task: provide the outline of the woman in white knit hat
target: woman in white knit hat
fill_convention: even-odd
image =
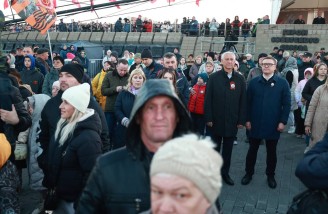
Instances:
[[[45,176],[42,184],[47,187],[49,192],[55,189],[60,202],[54,207],[49,206],[47,196],[44,205],[46,210],[49,209],[54,210],[53,214],[63,213],[68,214],[75,213],[74,204],[78,199],[80,194],[84,187],[88,177],[89,173],[93,167],[98,156],[102,154],[100,137],[101,123],[98,114],[92,109],[87,109],[90,99],[90,85],[86,83],[69,88],[62,94],[62,103],[59,107],[61,111],[61,119],[58,121],[55,135],[51,141],[47,153],[48,167],[44,172]]]
[[[218,214],[219,212],[215,204],[220,192],[222,185],[220,172],[222,164],[222,159],[219,153],[215,152],[213,143],[209,138],[201,139],[194,134],[190,134],[177,138],[173,139],[165,143],[155,154],[152,160],[150,171],[151,181],[151,210],[142,214],[160,214],[164,213],[195,214]]]

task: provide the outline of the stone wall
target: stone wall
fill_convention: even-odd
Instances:
[[[271,53],[274,46],[280,47],[282,45],[286,45],[291,46],[295,45],[299,46],[306,46],[308,51],[312,53],[319,50],[323,47],[328,49],[328,24],[314,25],[307,25],[285,24],[281,24],[277,25],[258,25],[257,31],[256,42],[256,55],[262,52]],[[297,39],[302,38],[297,43],[293,42],[290,42],[290,39],[284,42],[272,42],[272,37],[278,37],[279,39],[292,37]],[[294,29],[296,34],[292,35],[283,35],[284,30],[290,30],[292,33]],[[296,35],[302,30],[308,34],[306,35]],[[319,39],[319,43],[314,43],[312,39]],[[296,50],[299,52],[303,52],[306,50]],[[292,51],[295,49],[291,49],[287,51]],[[304,38],[308,38],[304,41]]]

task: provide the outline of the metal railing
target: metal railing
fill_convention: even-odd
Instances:
[[[252,54],[253,56],[255,53],[255,42],[248,41],[246,37],[244,41],[225,41],[205,40],[201,40],[201,52],[205,52],[209,50],[219,53],[222,53],[226,51],[231,51],[237,54],[238,55],[244,55],[248,53]],[[240,48],[241,46],[241,50],[238,51],[238,48],[237,50],[236,46]],[[208,50],[208,43],[210,44],[210,48]]]
[[[87,71],[87,74],[91,77],[89,78],[93,78],[102,70],[103,66],[102,63],[102,59],[89,59],[89,63]]]

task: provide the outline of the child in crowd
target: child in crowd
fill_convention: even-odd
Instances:
[[[204,108],[204,104],[206,88],[206,83],[208,79],[209,78],[207,73],[202,73],[198,75],[197,83],[193,86],[193,92],[195,93],[190,93],[190,97],[189,101],[188,108],[191,114],[192,119],[195,130],[201,135],[204,136],[205,134],[205,127]]]
[[[54,82],[52,86],[52,97],[55,97],[58,93],[58,92],[60,89],[60,84],[58,80]]]

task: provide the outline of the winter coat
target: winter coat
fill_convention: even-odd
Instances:
[[[189,70],[186,64],[183,66],[182,66],[179,64],[177,69],[178,73],[179,73],[186,77],[188,81],[190,81]]]
[[[36,67],[39,68],[40,72],[45,76],[50,70],[50,67],[48,63],[44,60],[38,57],[36,59]]]
[[[179,119],[173,137],[176,137],[190,130],[191,121],[187,111],[175,93],[171,91],[168,80],[147,80],[146,84],[142,86],[141,90],[136,98],[130,117],[130,121],[127,132],[127,143],[125,148],[118,149],[103,155],[98,159],[80,198],[76,214],[106,213],[111,214],[125,213],[134,214],[150,209],[150,180],[149,175],[150,165],[153,154],[147,150],[141,139],[140,126],[137,122],[137,114],[150,99],[161,94],[170,97],[175,103]]]
[[[193,87],[194,92],[195,90],[195,94],[190,94],[190,100],[189,98],[188,108],[191,113],[194,113],[203,115],[204,113],[204,105],[206,88],[206,84],[200,85],[196,84]]]
[[[211,205],[207,210],[205,214],[219,214],[220,213],[217,209],[215,205]],[[152,214],[151,210],[147,211],[140,213],[141,214]]]
[[[15,148],[15,146],[18,134],[26,130],[30,127],[32,122],[31,118],[26,109],[23,103],[23,100],[19,91],[19,89],[13,86],[12,85],[9,77],[8,74],[1,71],[0,74],[0,90],[1,100],[3,101],[6,99],[11,99],[4,102],[10,102],[14,105],[19,119],[19,123],[15,125],[5,124],[0,118],[0,133],[4,133],[12,148],[12,154],[10,159],[14,161],[14,156],[13,156]]]
[[[298,107],[295,97],[295,90],[298,84],[298,78],[299,72],[298,74],[297,60],[293,57],[289,57],[286,62],[285,67],[282,71],[281,73],[282,77],[283,77],[286,79],[290,86],[291,98],[291,110],[293,111],[297,109]]]
[[[290,95],[291,97],[289,86],[286,80],[275,75],[267,81],[261,76],[256,77],[250,81],[247,90],[247,119],[251,124],[251,128],[249,136],[257,139],[278,140],[280,136],[280,132],[277,129],[279,123],[287,124],[288,116],[290,112],[291,100]]]
[[[152,32],[152,22],[148,22],[144,23],[144,26],[145,32]]]
[[[119,92],[116,91],[117,86],[126,86],[128,81],[129,75],[127,72],[124,77],[119,76],[119,75],[116,70],[113,71],[111,71],[106,74],[102,83],[101,92],[102,95],[107,97],[106,99],[105,112],[114,112],[114,108],[117,96],[118,96]]]
[[[317,143],[316,143],[314,147],[306,153],[299,163],[296,169],[295,174],[302,182],[307,188],[312,189],[328,189],[328,171],[326,170],[328,167],[328,134],[326,133],[323,139]]]
[[[117,32],[122,32],[123,26],[121,20],[117,20],[114,26],[114,31]]]
[[[61,116],[59,107],[62,102],[61,96],[62,98],[63,91],[59,90],[57,95],[49,100],[46,104],[42,111],[41,116],[40,126],[41,130],[38,137],[38,142],[40,142],[41,147],[43,151],[47,151],[51,137],[54,136],[57,124]],[[101,126],[96,128],[101,129],[101,135],[100,135],[102,143],[102,148],[103,152],[107,152],[110,148],[109,141],[109,135],[108,128],[105,117],[104,113],[99,105],[91,95],[90,100],[88,107],[89,108],[93,109],[97,112],[100,117],[101,121]],[[38,161],[40,168],[44,167],[45,161],[44,156],[42,154],[38,157]]]
[[[306,79],[301,80],[296,87],[295,92],[295,99],[297,103],[298,103],[302,101],[302,92],[304,88],[306,83],[307,83],[308,79],[304,78]],[[310,69],[307,71],[311,72],[312,76],[313,74],[313,70]],[[304,77],[305,75],[305,70],[304,72]]]
[[[31,62],[31,65],[29,69],[26,68],[24,64],[24,67],[20,74],[21,74],[22,83],[30,85],[34,93],[38,94],[42,93],[42,87],[44,79],[44,77],[42,73],[37,69],[35,67],[35,60],[33,56],[30,55],[26,55],[30,58]]]
[[[187,78],[180,73],[176,72],[177,79],[176,82],[176,86],[178,93],[178,95],[181,100],[184,104],[186,108],[187,108],[189,100],[189,86]]]
[[[43,84],[42,89],[42,93],[47,95],[51,97],[52,95],[52,87],[53,83],[59,79],[59,73],[57,69],[53,68],[52,68],[48,74],[46,74]]]
[[[242,73],[245,78],[245,80],[248,76],[250,69],[250,65],[249,67],[248,63],[240,62],[239,65],[239,71]]]
[[[254,78],[261,75],[262,73],[262,68],[260,67],[256,67],[251,69],[250,70],[247,77],[246,82],[248,87],[249,82]]]
[[[107,73],[107,72],[102,69],[100,73],[99,73],[93,78],[92,83],[92,87],[93,95],[96,99],[99,104],[104,111],[105,108],[106,100],[106,96],[103,96],[101,93],[102,81],[103,83],[104,78]]]
[[[36,190],[41,190],[45,188],[42,186],[43,174],[42,170],[40,169],[36,158],[39,154],[41,152],[37,140],[37,136],[40,129],[39,123],[41,118],[41,114],[42,110],[46,103],[50,98],[48,95],[40,94],[38,95],[34,95],[29,99],[34,99],[34,108],[32,116],[32,125],[30,129],[28,140],[28,151],[27,166],[29,178],[29,185],[31,189]]]
[[[191,78],[192,79],[193,79],[198,75],[199,69],[202,64],[198,64],[195,62],[191,67],[189,71],[189,75]]]
[[[213,130],[218,136],[227,137],[235,137],[237,133],[237,125],[244,125],[246,121],[246,85],[243,76],[236,72],[232,71],[232,77],[229,79],[225,71],[223,70],[211,74],[207,83],[206,91],[204,108],[205,114],[205,118],[206,122],[213,122]]]
[[[17,190],[20,184],[18,172],[15,166],[12,162],[8,160],[2,168],[0,168],[0,212],[4,214],[15,213],[20,213],[20,206],[18,194]]]
[[[147,80],[152,79],[156,79],[159,73],[163,68],[163,66],[162,65],[157,63],[153,60],[153,61],[148,67],[144,67],[144,69],[143,69]]]
[[[301,80],[304,79],[304,71],[308,68],[313,68],[315,64],[314,63],[312,60],[308,62],[302,62],[302,64],[298,66],[299,76],[298,82],[299,81]]]
[[[100,132],[101,122],[97,113],[92,109],[88,109],[85,115],[82,116],[77,123],[72,135],[62,146],[59,145],[58,140],[53,137],[50,143],[47,157],[48,163],[43,183],[47,188],[51,188],[55,187],[59,198],[69,202],[73,202],[77,201],[86,183],[88,177],[96,161],[97,157],[101,155],[101,145]],[[65,144],[67,144],[65,149]]]
[[[302,97],[307,101],[306,104],[307,109],[308,109],[310,102],[315,91],[319,86],[323,85],[326,81],[326,79],[325,79],[321,81],[316,77],[314,75],[312,78],[308,80],[303,89],[302,93]]]
[[[328,84],[326,83],[317,88],[314,93],[310,102],[306,116],[305,120],[304,125],[310,127],[312,136],[310,141],[310,145],[311,147],[315,145],[318,141],[322,140],[322,139],[324,135],[327,131],[328,125]]]
[[[131,89],[127,89],[122,91],[118,94],[115,104],[115,115],[118,122],[118,125],[116,131],[118,138],[121,142],[121,146],[126,144],[126,135],[127,127],[129,123],[129,120],[132,109],[135,99],[136,95],[132,93]]]
[[[66,48],[66,50],[62,49],[61,49],[59,54],[64,60],[67,59],[67,52],[68,52]]]
[[[217,32],[219,25],[217,22],[211,21],[209,25],[209,31]]]
[[[198,73],[198,74],[202,73],[206,73],[206,68],[205,70],[206,64],[207,63],[203,63],[200,67]],[[214,64],[214,72],[220,71],[219,70],[219,65],[215,63]]]

